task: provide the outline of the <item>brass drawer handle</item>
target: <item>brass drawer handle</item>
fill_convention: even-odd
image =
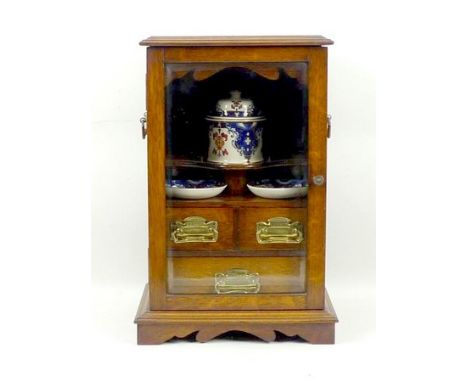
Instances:
[[[217,221],[207,221],[205,218],[197,216],[190,216],[181,221],[176,221],[171,224],[171,240],[175,243],[211,242],[216,242],[218,238],[218,225]]]
[[[298,244],[302,242],[304,237],[303,232],[303,225],[297,221],[293,222],[289,219],[285,217],[275,217],[270,219],[266,222],[257,222],[256,226],[257,230],[256,232],[257,242],[261,244],[280,243],[294,243]]]
[[[260,289],[260,278],[258,273],[250,273],[246,269],[234,268],[229,270],[225,273],[215,273],[215,291],[219,294],[242,293],[246,294],[249,293],[258,293]]]

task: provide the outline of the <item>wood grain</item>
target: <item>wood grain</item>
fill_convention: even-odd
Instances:
[[[227,47],[238,46],[311,46],[332,45],[333,41],[322,36],[318,35],[309,35],[307,36],[152,36],[140,42],[140,45],[145,46],[170,47],[179,46],[200,46],[204,47],[215,46]]]
[[[184,64],[186,63],[171,64],[166,67],[166,85],[172,81],[181,78],[191,72],[195,81],[202,81],[227,68],[232,67],[232,63],[220,62],[218,63],[204,63],[198,64],[194,63]],[[242,67],[270,80],[278,80],[283,69],[289,77],[298,79],[302,84],[306,84],[307,77],[303,71],[297,68],[294,63],[265,63],[267,62],[251,63],[243,63]]]
[[[281,199],[269,199],[257,197],[250,194],[239,196],[232,196],[223,194],[221,196],[202,200],[167,199],[167,206],[177,208],[219,208],[228,207],[277,208],[288,208],[307,207],[307,198]]]
[[[239,47],[237,46],[227,49],[223,47],[213,47],[207,48],[193,46],[189,47],[176,47],[165,50],[165,62],[170,63],[176,63],[223,62],[237,63],[244,62],[304,62],[308,61],[308,55],[310,48],[299,46],[259,47]]]
[[[220,257],[291,257],[306,257],[306,252],[303,250],[296,250],[276,248],[274,249],[270,249],[238,250],[240,249],[214,251],[208,250],[184,250],[172,251],[168,253],[168,258],[173,257]]]
[[[307,290],[309,291],[307,298],[309,309],[323,309],[325,298],[325,250],[326,206],[326,180],[323,186],[315,186],[312,182],[313,176],[320,175],[326,177],[327,141],[327,48],[311,48],[309,52],[309,132],[308,136],[309,148],[309,180],[310,184],[308,194],[308,240],[307,244],[309,259],[307,268],[308,282]]]
[[[206,342],[211,340],[226,332],[226,328],[222,325],[213,325],[207,328],[203,328],[199,330],[196,336],[196,340],[199,342]],[[253,335],[267,342],[271,342],[275,340],[276,336],[275,331],[269,328],[263,328],[261,327],[257,328],[251,327],[248,332]],[[245,331],[243,327],[240,325],[232,328],[231,331],[235,330],[238,331]]]
[[[169,294],[165,296],[164,307],[165,310],[184,310],[197,311],[201,310],[214,311],[252,311],[275,310],[282,309],[287,310],[306,309],[306,293],[288,294],[284,294],[274,293],[270,294],[264,293],[265,294],[245,295],[215,295],[193,294]]]
[[[202,342],[208,341],[224,333],[232,331],[239,331],[249,333],[266,341],[273,341],[276,337],[276,332],[281,332],[288,336],[299,336],[310,343],[321,344],[334,344],[335,336],[334,328],[337,318],[330,300],[326,294],[325,308],[321,310],[276,310],[254,311],[206,311],[202,310],[194,311],[153,311],[149,309],[149,302],[148,289],[145,288],[135,320],[138,327],[138,344],[160,344],[174,337],[182,338],[192,333],[197,332],[196,340]]]
[[[247,170],[238,170],[236,171],[226,171],[225,173],[224,180],[227,186],[225,193],[232,196],[238,196],[248,194],[249,190],[247,188]]]
[[[165,106],[163,49],[149,48],[147,52],[147,131],[148,189],[148,216],[149,222],[148,226],[149,240],[149,276],[151,308],[156,310],[163,308],[164,297],[166,293],[166,230],[165,171]]]

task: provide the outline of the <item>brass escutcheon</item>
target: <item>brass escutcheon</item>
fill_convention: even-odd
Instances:
[[[285,217],[274,217],[265,222],[257,222],[256,226],[257,230],[256,232],[257,242],[261,244],[280,243],[293,243],[300,244],[303,240],[303,225],[297,221],[293,222],[289,219]]]
[[[234,268],[229,270],[225,273],[215,273],[215,291],[219,294],[228,294],[241,293],[245,294],[250,293],[258,293],[260,289],[260,278],[258,273],[251,273],[247,270],[238,268]]]
[[[176,221],[171,224],[171,240],[175,243],[211,242],[216,242],[218,238],[218,225],[217,221],[207,221],[205,218],[197,216],[190,216],[181,221]]]

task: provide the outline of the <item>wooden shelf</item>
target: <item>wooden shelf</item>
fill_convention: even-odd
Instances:
[[[282,208],[307,207],[307,198],[281,199],[269,199],[257,197],[252,195],[244,196],[227,196],[223,196],[206,199],[195,200],[183,199],[166,199],[166,206],[175,208],[180,207],[188,208],[201,207],[211,208],[222,207],[250,207],[277,208],[284,207]]]
[[[271,168],[276,167],[299,166],[307,166],[307,159],[288,159],[282,160],[266,161],[258,163],[253,163],[245,165],[228,165],[200,160],[179,159],[173,158],[175,159],[166,159],[166,167],[184,167],[201,168],[219,170],[236,170],[259,169]]]
[[[173,249],[168,252],[167,256],[170,257],[276,257],[305,257],[306,252],[305,249],[299,250],[280,249],[274,250],[244,250],[240,249],[230,250],[215,251],[205,250],[201,251],[187,250],[179,250]]]

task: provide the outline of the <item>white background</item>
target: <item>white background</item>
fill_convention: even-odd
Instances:
[[[130,322],[143,287],[147,279],[147,203],[146,142],[141,139],[139,120],[145,109],[146,48],[137,46],[147,31],[140,27],[130,32],[126,29],[112,29],[110,46],[99,48],[95,66],[96,78],[94,82],[92,125],[92,277],[96,287],[95,314],[100,334],[135,341],[135,328]],[[337,341],[341,343],[366,339],[372,336],[375,329],[375,227],[375,53],[364,44],[356,47],[353,42],[358,37],[340,29],[327,31],[328,27],[320,23],[316,27],[338,42],[329,49],[329,111],[333,118],[333,135],[329,147],[329,187],[327,281],[329,291],[342,322],[337,329]],[[285,27],[270,33],[307,33],[307,21],[304,17],[302,27],[290,32]],[[235,34],[236,30],[223,28],[218,34]],[[116,301],[125,301],[125,310],[117,310]],[[188,30],[184,33],[209,33],[209,30]],[[153,33],[167,33],[172,29],[156,29]],[[266,33],[258,27],[249,33],[255,34]],[[117,329],[112,325],[118,320],[122,322]],[[115,299],[116,292],[124,294]],[[250,6],[253,14],[257,8]],[[122,332],[122,328],[126,328],[126,336]]]
[[[435,2],[356,2],[238,1],[232,4],[218,1],[125,2],[27,2],[3,3],[0,15],[2,52],[0,78],[1,173],[5,180],[1,189],[1,288],[2,316],[3,380],[124,380],[156,377],[199,380],[238,380],[240,374],[251,380],[305,381],[442,379],[451,381],[466,380],[465,355],[456,346],[466,340],[466,242],[466,115],[466,58],[461,40],[464,14],[456,1],[445,2],[443,9]],[[205,344],[179,342],[157,347],[136,347],[133,319],[147,273],[145,142],[140,139],[138,120],[144,109],[145,52],[136,43],[149,35],[178,35],[295,34],[322,34],[336,41],[329,51],[329,110],[333,117],[333,134],[329,145],[328,242],[327,285],[340,318],[336,346],[311,346],[297,342],[276,343],[216,341]],[[375,226],[375,70],[378,68],[379,191],[378,212],[379,336],[375,336]]]

